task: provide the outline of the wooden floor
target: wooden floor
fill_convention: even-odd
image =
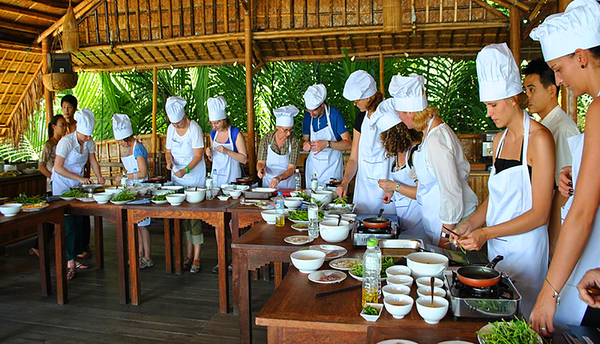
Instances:
[[[93,267],[94,259],[81,260],[91,265],[90,270],[80,270],[75,279],[69,282],[69,303],[63,306],[57,305],[55,295],[43,299],[40,292],[38,261],[27,253],[34,239],[8,246],[0,259],[0,343],[149,343],[159,342],[178,343],[239,343],[238,317],[231,313],[224,315],[218,314],[218,275],[212,273],[211,268],[217,263],[214,230],[205,231],[205,243],[202,254],[203,268],[199,274],[166,275],[164,267],[164,243],[162,233],[162,220],[154,221],[150,228],[152,240],[152,255],[156,265],[151,268],[142,270],[142,302],[141,306],[120,305],[118,295],[117,264],[114,225],[106,221],[104,225],[105,245],[105,269],[97,270]],[[273,282],[259,280],[252,283],[253,312],[255,316],[273,291]],[[254,326],[253,337],[255,343],[266,343],[266,332],[265,328]]]

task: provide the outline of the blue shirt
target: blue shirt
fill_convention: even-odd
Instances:
[[[237,137],[240,132],[240,129],[236,127],[232,126],[231,127],[231,137],[228,137],[228,138],[225,144],[229,144],[231,139],[232,141],[233,139],[233,150],[236,154],[238,152],[236,144]],[[214,141],[216,135],[216,131],[212,130],[210,132],[211,139]]]
[[[330,106],[330,119],[336,141],[341,141],[341,135],[348,132],[343,118],[341,112],[337,109]],[[310,125],[312,121],[313,129],[315,132],[327,127],[328,122],[324,112],[319,118],[312,118],[308,112],[305,112],[303,120],[303,130],[302,128],[303,135],[310,135]]]
[[[145,148],[142,143],[138,142],[135,146],[135,148],[133,154],[135,159],[137,160],[138,157],[143,156],[146,162],[146,165],[148,165],[148,159],[147,161],[148,155],[146,148]]]

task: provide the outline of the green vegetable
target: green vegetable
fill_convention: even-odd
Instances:
[[[33,196],[27,196],[23,193],[22,193],[18,195],[18,196],[14,198],[14,202],[24,204],[22,205],[26,205],[37,204],[43,202],[44,200],[41,196],[37,195]]]
[[[290,219],[298,221],[309,221],[308,216],[308,211],[306,210],[296,210],[294,211],[290,211],[288,215]],[[323,214],[320,210],[319,213],[319,221],[323,220]]]
[[[394,265],[393,257],[389,256],[384,256],[386,257],[382,257],[381,271],[380,274],[381,278],[387,278],[386,269]],[[362,261],[357,261],[352,267],[350,271],[354,275],[359,277],[363,277],[363,266]]]
[[[309,193],[308,193],[304,191],[300,191],[297,195],[296,197],[299,197],[303,198],[304,201],[310,202],[310,197]]]
[[[113,201],[118,202],[133,200],[135,199],[135,195],[132,194],[127,191],[121,191],[113,200]]]
[[[364,313],[370,315],[377,315],[379,314],[379,310],[378,309],[373,307],[369,305],[368,305],[364,307],[363,310]]]
[[[168,193],[162,194],[153,196],[151,199],[155,201],[166,201],[166,196],[174,193],[175,192],[170,192]]]
[[[81,191],[77,189],[72,189],[68,191],[67,191],[60,196],[62,197],[81,197],[86,194]]]
[[[333,203],[336,204],[340,204],[344,206],[347,204],[347,196],[343,196],[345,197],[339,197],[335,199]]]
[[[533,330],[530,325],[526,320],[517,318],[508,322],[504,320],[491,323],[492,328],[484,332],[478,331],[476,334],[482,337],[486,344],[505,343],[511,343],[534,344],[538,342],[538,335]]]

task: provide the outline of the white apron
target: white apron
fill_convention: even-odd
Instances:
[[[174,166],[171,172],[171,178],[175,185],[188,186],[205,186],[206,170],[206,166],[204,158],[192,169],[181,178],[176,176],[175,172],[185,168],[194,158],[194,152],[191,143],[191,141],[182,139],[175,130],[173,137],[171,148],[171,152],[173,159]]]
[[[281,174],[287,170],[289,163],[292,148],[291,147],[291,141],[289,144],[289,152],[285,155],[280,155],[274,152],[269,144],[268,153],[265,167],[266,173],[262,179],[262,183],[263,187],[269,187],[271,180],[275,177]],[[295,181],[292,174],[292,177],[290,177],[285,180],[280,181],[280,182],[276,188],[281,189],[295,188]]]
[[[496,269],[507,272],[515,284],[522,297],[521,306],[521,311],[526,318],[528,318],[543,284],[548,268],[548,254],[549,246],[548,242],[547,225],[543,225],[525,233],[504,237],[496,238],[488,241],[488,257],[490,261],[499,254],[505,258],[497,264]],[[523,142],[522,165],[509,168],[502,171],[497,174],[493,166],[488,182],[489,197],[486,218],[486,226],[494,226],[511,220],[530,210],[532,206],[532,187],[527,162],[530,121],[528,114],[524,112],[523,127],[524,127]],[[497,146],[496,159],[499,157],[506,134],[506,130]]]
[[[422,223],[421,209],[417,201],[412,199],[397,192],[394,192],[393,196],[393,200],[401,229],[402,231],[401,235],[406,238],[422,239],[425,240],[425,235]],[[415,186],[415,181],[408,176],[410,170],[408,166],[408,158],[410,154],[410,149],[405,155],[405,165],[400,169],[395,172],[393,170],[390,174],[391,180],[401,184],[413,187]]]
[[[121,158],[124,168],[128,174],[133,174],[139,172],[139,168],[137,160],[134,155],[135,148],[137,144],[137,140],[135,140],[133,148],[131,150],[131,154]],[[147,180],[147,176],[141,179],[128,179],[128,185],[134,185],[138,182],[142,182]]]
[[[63,167],[70,172],[82,177],[84,173],[84,167],[88,160],[88,155],[84,148],[85,143],[79,147],[84,153],[79,153],[76,149],[72,149],[68,154],[64,161]],[[55,196],[60,196],[65,192],[70,190],[71,187],[76,187],[82,184],[79,181],[64,177],[57,173],[55,173],[53,167],[51,176],[52,194]],[[64,138],[67,139],[77,140],[77,134],[73,134],[70,138]]]
[[[580,298],[576,286],[587,271],[600,266],[600,220],[600,207],[596,212],[591,234],[585,247],[583,253],[565,285],[561,291],[561,301],[556,312],[554,322],[559,329],[565,329],[567,325],[580,325],[585,313],[587,306]],[[573,189],[576,190],[577,179],[581,163],[584,144],[584,134],[580,134],[569,138],[568,140],[572,155],[572,173]],[[571,196],[561,210],[561,215],[563,222],[571,207],[575,196]]]
[[[377,214],[381,208],[384,208],[384,214],[393,215],[397,212],[392,203],[384,204],[382,200],[384,192],[378,185],[378,179],[390,179],[389,176],[394,159],[386,157],[386,153],[380,142],[380,132],[375,124],[371,122],[369,117],[365,115],[361,128],[361,133],[359,142],[358,161],[358,168],[356,176],[355,183],[353,203],[356,204],[356,214]],[[374,112],[371,117],[375,116]]]
[[[218,132],[215,135],[215,140],[212,140],[213,173],[212,176],[215,186],[219,187],[224,184],[228,184],[236,181],[237,178],[241,177],[241,164],[228,155],[217,151],[215,148],[221,146],[232,151],[234,150],[234,142],[231,133],[231,126],[229,126],[228,133],[228,139],[229,143],[218,143],[216,139]]]
[[[325,148],[317,154],[311,150],[305,164],[306,168],[305,178],[306,180],[306,185],[310,185],[313,174],[317,175],[319,186],[324,186],[331,181],[331,179],[339,180],[343,178],[343,152],[329,148]],[[330,118],[330,106],[326,105],[324,114],[328,123],[327,127],[315,132],[312,123],[312,117],[310,124],[310,141],[324,140],[327,141],[337,141],[333,130]]]

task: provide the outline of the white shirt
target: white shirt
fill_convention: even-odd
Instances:
[[[66,159],[67,156],[70,151],[75,150],[78,152],[84,153],[91,154],[95,153],[95,143],[91,138],[85,142],[83,148],[83,152],[81,152],[81,147],[77,139],[76,132],[74,132],[64,136],[57,145],[56,150],[56,155],[60,156]]]
[[[204,141],[203,132],[201,128],[194,120],[190,120],[189,126],[187,132],[181,137],[176,131],[176,129],[171,123],[168,127],[167,132],[166,145],[166,149],[170,150],[174,141],[180,142],[187,141],[191,142],[192,149],[197,149],[204,148]]]
[[[559,174],[562,167],[572,165],[572,157],[567,140],[570,137],[580,134],[580,131],[575,123],[562,109],[558,104],[545,118],[539,122],[551,131],[555,142],[556,161],[555,170],[555,181],[557,186],[559,182]]]

